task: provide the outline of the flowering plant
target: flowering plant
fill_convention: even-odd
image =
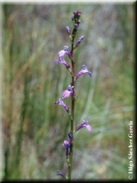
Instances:
[[[73,57],[73,53],[74,49],[76,49],[84,38],[84,36],[81,36],[77,41],[75,45],[74,44],[74,39],[75,39],[78,28],[81,22],[82,21],[78,19],[81,17],[81,11],[79,10],[73,10],[72,19],[73,24],[73,28],[72,33],[69,27],[70,26],[66,26],[66,30],[69,37],[71,41],[71,48],[69,52],[69,46],[64,46],[63,50],[60,50],[58,53],[58,60],[54,61],[54,63],[61,63],[64,65],[71,75],[72,79],[71,85],[69,85],[67,89],[62,92],[61,98],[60,98],[52,105],[58,104],[62,106],[68,113],[71,117],[71,126],[70,130],[68,134],[68,140],[64,140],[64,142],[62,145],[66,150],[66,159],[68,166],[68,176],[63,175],[59,170],[57,171],[58,173],[56,174],[66,179],[71,180],[72,165],[72,161],[74,144],[74,133],[84,127],[86,127],[89,132],[91,132],[91,127],[88,123],[88,121],[87,119],[83,119],[84,123],[81,124],[74,129],[74,111],[76,99],[75,98],[75,83],[78,78],[83,74],[87,73],[89,77],[92,77],[91,72],[88,70],[86,65],[82,65],[82,70],[75,74],[75,61]],[[69,112],[69,107],[67,107],[63,100],[65,99],[63,98],[70,98],[71,95],[71,109]],[[63,58],[65,54],[67,55],[71,62],[71,65],[68,64]]]

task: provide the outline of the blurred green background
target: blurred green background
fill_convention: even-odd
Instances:
[[[62,146],[63,141],[68,139],[67,135],[70,128],[70,120],[68,115],[60,105],[51,106],[61,96],[61,92],[67,88],[71,81],[70,75],[62,64],[54,64],[53,62],[58,59],[58,53],[65,45],[70,46],[70,41],[66,32],[66,24],[72,29],[72,25],[71,16],[74,9],[82,11],[81,17],[81,21],[75,41],[82,35],[86,36],[79,46],[74,52],[74,58],[76,62],[76,73],[80,71],[83,64],[87,65],[88,69],[93,75],[90,79],[86,73],[77,80],[75,88],[76,94],[75,119],[75,125],[82,124],[82,119],[87,118],[92,128],[92,132],[87,132],[86,127],[75,133],[75,146],[74,150],[72,178],[92,180],[107,179],[111,180],[128,179],[128,171],[129,161],[128,157],[129,149],[129,139],[128,135],[129,131],[128,121],[134,121],[134,69],[135,65],[134,54],[134,23],[135,19],[134,4],[113,4],[71,3],[59,4],[56,3],[52,4],[2,4],[3,16],[3,40],[2,44],[3,48],[3,85],[2,112],[3,136],[4,144],[3,149],[4,157],[3,180],[16,180],[39,179],[43,180],[60,179],[56,174],[58,169],[67,176],[67,164],[65,160],[65,150]],[[64,100],[67,106],[70,106],[70,98]],[[66,55],[65,60],[69,63],[71,62]]]

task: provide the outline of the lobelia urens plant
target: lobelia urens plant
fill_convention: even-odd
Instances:
[[[86,127],[89,132],[91,132],[91,127],[88,123],[88,121],[87,119],[83,119],[83,123],[75,127],[75,130],[74,127],[74,111],[76,99],[75,98],[75,83],[80,76],[85,73],[87,73],[89,77],[92,77],[91,72],[89,72],[86,65],[82,65],[82,70],[75,74],[75,61],[73,55],[74,50],[75,50],[84,38],[84,36],[81,36],[77,41],[75,45],[74,44],[74,39],[75,39],[78,28],[81,22],[79,19],[81,15],[81,11],[79,10],[73,10],[72,20],[73,24],[73,28],[72,33],[69,27],[70,26],[66,26],[66,30],[69,37],[71,41],[71,48],[69,52],[69,46],[64,46],[63,50],[59,51],[58,56],[58,60],[54,61],[54,63],[60,63],[64,64],[66,68],[69,72],[72,78],[71,84],[69,85],[67,89],[63,91],[61,97],[52,105],[58,104],[62,106],[71,117],[71,121],[70,123],[71,125],[70,130],[68,134],[68,140],[64,140],[64,142],[62,145],[66,150],[66,161],[68,165],[68,176],[63,175],[59,170],[57,171],[58,173],[56,174],[66,179],[71,180],[72,166],[72,162],[74,143],[74,133],[80,129],[84,127]],[[69,107],[67,107],[63,100],[66,98],[71,98],[71,110],[69,110]],[[71,65],[68,64],[64,59],[65,54],[67,55],[71,62]]]

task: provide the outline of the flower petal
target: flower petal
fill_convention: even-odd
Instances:
[[[59,60],[54,61],[54,63],[61,63],[64,64],[68,69],[70,67],[64,59],[60,58]]]
[[[91,71],[90,73],[89,71],[87,72],[90,77],[92,77]]]
[[[62,100],[63,97],[62,97],[58,99],[59,100],[52,104],[53,105],[58,104],[64,107],[64,108],[67,112],[69,110],[65,104]]]
[[[58,60],[54,61],[54,63],[59,63],[60,61],[61,60]]]
[[[87,130],[89,131],[93,130],[92,129],[90,125],[86,125]]]
[[[62,95],[65,99],[67,97],[68,98],[70,96],[71,92],[67,90],[64,90],[62,93]]]
[[[65,51],[64,50],[60,50],[58,53],[59,58],[64,56],[65,55]]]
[[[72,57],[70,52],[69,51],[65,51],[65,55],[66,54],[70,57]]]
[[[57,171],[58,173],[56,174],[65,178],[65,176],[58,170]]]
[[[63,106],[66,111],[68,111],[69,110],[63,101],[62,101],[58,104],[62,106]]]
[[[65,178],[65,177],[62,173],[58,173],[56,174]]]
[[[83,119],[84,122],[87,123],[88,123],[88,120],[87,119]]]

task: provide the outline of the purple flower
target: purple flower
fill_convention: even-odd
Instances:
[[[56,174],[65,178],[65,176],[58,170],[57,171],[58,173]]]
[[[88,131],[91,131],[92,130],[90,125],[88,124],[88,120],[87,119],[83,119],[84,123],[83,123],[76,128],[76,130],[78,130],[84,127],[86,127]]]
[[[71,95],[69,94],[74,94],[73,90],[71,89],[75,87],[70,85],[69,85],[67,90],[64,90],[62,93],[62,97],[66,98],[67,96],[67,98]]]
[[[58,101],[53,104],[52,105],[52,106],[56,104],[58,104],[64,107],[64,108],[67,112],[69,110],[65,104],[62,100],[64,98],[59,98]]]
[[[64,59],[60,59],[53,62],[56,63],[61,63],[65,65],[67,69],[68,68],[70,67]]]
[[[68,50],[68,46],[64,46],[64,49],[60,51],[59,50],[58,57],[59,55],[59,60],[62,59],[63,59],[64,55],[67,54],[70,58],[71,56],[71,54]]]
[[[70,142],[66,140],[63,141],[65,142],[61,145],[66,148],[66,156],[69,156],[69,154]]]
[[[70,34],[71,32],[70,28],[68,27],[70,26],[66,26],[67,33]]]
[[[77,47],[84,38],[84,36],[81,36],[76,43],[76,45]]]
[[[82,65],[83,69],[79,72],[78,73],[76,76],[76,78],[79,78],[79,76],[85,73],[86,73],[90,76],[88,77],[92,77],[91,72],[89,72],[86,65]]]

